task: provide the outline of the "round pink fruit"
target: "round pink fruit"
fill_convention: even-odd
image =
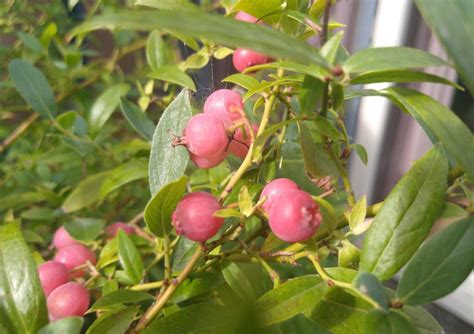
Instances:
[[[190,119],[185,129],[185,143],[189,151],[193,154],[200,157],[209,158],[221,154],[226,148],[228,144],[228,139],[225,128],[221,120],[213,115],[203,114],[198,114]]]
[[[48,296],[47,301],[48,312],[50,320],[53,321],[70,316],[83,316],[89,307],[90,297],[88,290],[81,284],[74,282],[69,282],[58,287]]]
[[[232,141],[229,146],[229,151],[236,156],[243,159],[247,155],[251,141],[250,130],[247,126],[245,136],[241,128],[238,128],[235,133]],[[252,129],[254,136],[257,134],[259,128],[258,124],[252,124]]]
[[[54,261],[48,261],[43,263],[38,267],[38,271],[41,284],[44,292],[47,297],[55,288],[68,282],[69,280],[69,273],[67,269],[64,264]]]
[[[135,234],[135,229],[131,226],[123,222],[117,222],[110,225],[106,228],[106,233],[108,238],[111,239],[115,237],[120,229],[124,231],[125,233],[129,235],[131,234]]]
[[[295,182],[290,179],[286,178],[280,178],[272,181],[265,186],[260,196],[260,200],[266,195],[266,199],[262,207],[267,214],[269,214],[271,209],[277,198],[281,194],[287,192],[291,190],[298,190],[299,188]]]
[[[95,265],[96,261],[96,258],[93,252],[82,244],[77,244],[75,245],[71,245],[60,249],[55,256],[54,260],[61,263],[65,265],[68,270],[70,271],[75,268],[84,264],[88,261]],[[71,277],[80,277],[84,275],[84,270],[77,270],[71,273]]]
[[[210,194],[205,192],[193,192],[183,197],[177,206],[172,216],[172,222],[177,233],[184,236],[186,238],[194,241],[205,242],[216,234],[222,225],[224,220],[224,218],[214,217],[214,213],[222,208],[222,207],[216,198]]]
[[[59,227],[54,234],[53,240],[53,244],[58,251],[59,249],[75,244],[80,244],[80,242],[72,238],[65,228],[64,227],[64,226]]]
[[[190,158],[195,165],[199,168],[205,169],[209,169],[217,166],[224,161],[227,156],[228,156],[228,152],[224,151],[223,152],[215,156],[207,158],[200,157],[192,154],[191,152],[190,157]]]
[[[206,100],[204,105],[203,110],[205,114],[212,114],[216,116],[227,126],[233,121],[238,120],[243,116],[240,113],[235,111],[231,111],[232,107],[238,109],[243,110],[243,104],[242,97],[236,92],[232,90],[226,89],[221,89],[212,93]]]
[[[242,72],[249,67],[263,64],[267,63],[268,59],[266,55],[259,53],[249,49],[239,48],[234,51],[233,56],[233,64],[237,71]]]
[[[257,18],[252,15],[247,13],[243,11],[239,11],[235,16],[234,18],[237,20],[251,23],[255,23],[259,20]],[[260,21],[259,23],[261,23]]]
[[[321,222],[321,215],[318,206],[309,194],[301,190],[292,190],[281,193],[271,207],[268,223],[273,233],[282,240],[288,242],[300,242],[309,239],[315,233]]]

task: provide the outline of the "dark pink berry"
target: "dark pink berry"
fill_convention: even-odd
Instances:
[[[81,244],[75,244],[60,249],[55,256],[54,260],[61,263],[65,265],[68,270],[70,271],[79,266],[84,265],[88,261],[95,265],[96,261],[96,258],[93,252],[85,246]],[[71,277],[80,277],[84,275],[84,270],[77,270],[71,273]]]
[[[263,64],[267,63],[268,59],[266,55],[259,53],[249,49],[239,48],[234,51],[233,56],[233,64],[237,71],[242,72],[249,67]]]
[[[178,235],[179,234],[190,240],[201,242],[205,242],[216,234],[222,225],[224,220],[224,218],[214,217],[214,213],[222,208],[222,207],[216,198],[210,194],[205,192],[193,192],[183,197],[177,206],[172,216],[172,222]]]
[[[205,169],[209,169],[217,166],[224,161],[228,154],[225,150],[223,152],[215,156],[206,158],[200,157],[192,154],[191,152],[190,157],[190,158],[195,165],[199,168]]]
[[[255,23],[259,20],[257,18],[243,11],[239,11],[235,16],[234,18],[237,20],[251,23]],[[259,23],[261,23],[260,21]]]
[[[115,237],[120,229],[124,231],[125,233],[129,235],[131,234],[135,234],[135,229],[131,226],[123,222],[117,222],[110,225],[106,228],[106,233],[108,238],[111,239]]]
[[[282,240],[288,242],[302,242],[312,237],[321,223],[321,215],[318,206],[309,194],[301,190],[286,191],[279,195],[271,207],[268,222],[273,233]]]
[[[57,287],[66,283],[69,281],[69,272],[65,265],[61,263],[54,261],[48,261],[41,264],[38,268],[38,272],[41,284],[44,292],[46,296],[47,296]]]
[[[209,158],[221,154],[226,149],[229,140],[224,125],[221,120],[213,115],[205,114],[198,114],[190,119],[184,131],[184,142],[188,150],[193,154],[200,157]]]
[[[247,126],[245,136],[242,128],[237,129],[229,146],[229,151],[236,156],[243,159],[247,155],[251,141],[250,130]],[[257,133],[259,128],[258,124],[252,124],[252,129],[254,136],[254,138]]]
[[[54,234],[53,240],[53,244],[57,250],[74,244],[80,244],[80,242],[72,238],[65,228],[64,227],[64,226],[59,227]]]
[[[74,282],[69,282],[58,287],[47,297],[47,304],[50,321],[56,320],[70,316],[78,316],[82,317],[86,312],[89,307],[90,301],[90,296],[88,290],[81,284]]]
[[[260,196],[261,200],[265,195],[266,199],[262,207],[267,214],[269,214],[271,208],[280,194],[287,192],[291,190],[295,190],[299,189],[298,185],[290,179],[286,178],[280,178],[272,181],[265,186]]]
[[[243,104],[242,97],[236,92],[232,90],[226,89],[221,89],[212,93],[206,100],[204,105],[203,110],[205,114],[212,114],[216,116],[227,126],[234,121],[241,119],[242,115],[238,112],[230,110],[234,108],[242,110],[243,108]]]

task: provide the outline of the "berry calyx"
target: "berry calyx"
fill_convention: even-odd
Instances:
[[[44,292],[47,297],[54,289],[55,289],[59,286],[64,284],[69,281],[69,273],[67,269],[64,264],[54,261],[48,261],[39,265],[38,270],[39,278]]]
[[[63,225],[62,227],[58,228],[54,234],[53,240],[53,244],[57,250],[65,247],[76,244],[80,244],[80,242],[72,238]]]
[[[259,20],[257,18],[252,15],[247,13],[243,11],[239,11],[235,16],[234,18],[237,20],[251,23],[255,23]],[[259,23],[261,23],[260,21]]]
[[[189,151],[194,155],[205,158],[209,158],[221,154],[226,149],[229,140],[224,125],[221,120],[213,115],[205,114],[199,114],[192,117],[189,121],[184,132],[184,143]]]
[[[195,165],[199,168],[208,169],[218,166],[219,164],[223,162],[228,155],[228,152],[224,151],[219,154],[218,155],[206,158],[200,157],[195,155],[191,153],[190,158]]]
[[[96,262],[96,258],[93,252],[82,244],[75,244],[60,249],[53,260],[61,263],[65,265],[68,270],[70,271],[79,266],[84,265],[88,261],[93,264],[97,263]],[[73,272],[71,272],[71,277],[80,277],[84,275],[84,270],[76,270]]]
[[[114,238],[117,234],[119,230],[123,230],[126,234],[130,235],[131,234],[135,234],[135,229],[131,226],[123,222],[117,222],[110,225],[106,228],[106,233],[108,238],[110,239]]]
[[[88,290],[81,284],[74,282],[69,282],[58,287],[47,297],[47,304],[50,321],[56,320],[70,316],[83,316],[89,307],[90,297]]]
[[[222,207],[216,198],[210,194],[205,192],[193,192],[183,197],[183,198],[178,204],[172,216],[172,222],[178,235],[181,235],[188,239],[200,242],[204,242],[213,237],[218,231],[222,225],[224,220],[224,218],[214,217],[214,213],[222,208]]]
[[[247,155],[251,142],[251,138],[250,131],[253,131],[253,135],[256,135],[259,127],[258,124],[251,124],[252,130],[247,125],[245,133],[242,128],[238,128],[235,132],[232,140],[229,146],[229,151],[236,156],[243,159]]]
[[[265,195],[266,199],[262,206],[263,210],[268,214],[269,214],[272,207],[279,195],[280,195],[291,190],[298,190],[299,188],[295,182],[290,179],[286,178],[279,178],[272,181],[265,186],[260,196],[261,200]]]
[[[301,190],[292,190],[281,193],[271,207],[268,222],[273,233],[282,240],[288,242],[300,242],[309,239],[315,233],[321,222],[321,215],[318,206],[309,194]]]
[[[234,51],[233,56],[233,64],[237,71],[242,72],[249,67],[263,64],[267,63],[268,59],[266,55],[256,52],[250,49],[239,48]]]
[[[219,89],[212,93],[206,100],[202,111],[206,114],[212,114],[216,116],[227,126],[234,121],[241,119],[242,115],[238,112],[232,110],[232,109],[243,110],[243,104],[242,97],[237,92],[227,89]]]

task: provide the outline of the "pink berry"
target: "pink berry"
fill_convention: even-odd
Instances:
[[[243,11],[239,11],[235,16],[234,18],[237,20],[251,23],[255,23],[259,20],[257,18]],[[262,23],[260,20],[259,23]]]
[[[131,226],[123,222],[117,222],[110,225],[106,228],[106,233],[108,238],[111,239],[115,237],[120,229],[122,229],[125,233],[129,235],[131,234],[135,234],[135,229]]]
[[[299,188],[295,182],[290,179],[286,178],[280,178],[272,181],[265,186],[260,196],[261,199],[266,195],[266,199],[262,207],[267,214],[269,214],[272,207],[278,197],[283,193],[287,192],[291,190],[298,190]]]
[[[231,142],[229,146],[229,151],[236,156],[243,159],[247,155],[251,141],[251,137],[249,131],[251,130],[248,128],[246,129],[245,136],[242,130],[242,128],[238,128],[235,133]],[[256,135],[259,127],[258,124],[252,124],[252,129],[254,136]]]
[[[300,242],[309,239],[315,233],[321,222],[321,215],[318,206],[309,194],[301,190],[286,191],[279,195],[271,208],[268,222],[273,233],[282,240],[288,242]]]
[[[216,198],[210,194],[205,192],[193,192],[183,197],[177,206],[172,216],[172,222],[178,235],[182,235],[188,239],[200,242],[204,242],[214,236],[222,226],[224,218],[214,217],[214,213],[222,208],[220,204]]]
[[[242,72],[249,67],[263,64],[267,63],[268,59],[266,55],[259,53],[249,49],[239,48],[234,51],[233,56],[233,64],[236,69],[240,72]]]
[[[226,126],[235,120],[239,120],[242,116],[239,112],[231,111],[232,107],[243,110],[243,104],[242,97],[237,92],[227,89],[221,89],[212,93],[206,100],[203,109],[204,113],[216,115]]]
[[[96,258],[93,252],[82,244],[75,244],[60,249],[55,256],[54,260],[61,263],[65,265],[67,269],[71,271],[73,269],[79,266],[85,264],[87,260],[93,264],[97,263],[96,262]],[[71,273],[71,277],[80,277],[84,275],[84,270],[78,270]]]
[[[68,282],[69,280],[69,273],[66,267],[61,263],[53,261],[48,261],[43,263],[38,267],[38,271],[41,284],[44,292],[47,297],[55,288]]]
[[[47,304],[50,321],[56,320],[70,316],[83,316],[89,307],[90,297],[88,290],[81,284],[74,282],[69,282],[58,287],[54,290],[52,292],[47,299]]]
[[[65,247],[75,244],[80,244],[80,242],[72,238],[70,235],[64,227],[65,226],[61,226],[61,227],[57,229],[54,235],[53,240],[53,244],[58,250]]]
[[[198,114],[190,119],[185,129],[185,143],[189,151],[193,154],[201,157],[208,158],[221,154],[226,148],[229,142],[224,125],[218,118],[213,115],[203,114]]]
[[[215,167],[224,161],[227,156],[228,156],[228,152],[224,151],[223,152],[215,156],[206,158],[201,157],[191,154],[190,153],[190,158],[195,165],[199,168],[205,169],[209,169]]]

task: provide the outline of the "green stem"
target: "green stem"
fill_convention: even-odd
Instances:
[[[142,291],[157,289],[162,287],[164,282],[162,281],[155,281],[157,282],[152,282],[148,283],[140,284],[133,286],[130,288],[131,290]]]

